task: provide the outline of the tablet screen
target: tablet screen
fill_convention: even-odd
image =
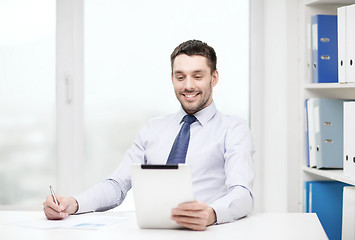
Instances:
[[[194,201],[193,195],[191,173],[188,165],[180,164],[178,165],[132,165],[131,179],[134,197],[135,201],[137,222],[140,228],[180,228],[181,226],[171,219],[171,210],[183,202]]]

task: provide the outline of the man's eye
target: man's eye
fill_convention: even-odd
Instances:
[[[203,77],[199,75],[196,75],[195,78],[197,79],[201,79]]]
[[[177,76],[177,78],[176,76],[177,80],[183,80],[184,78],[184,76]]]

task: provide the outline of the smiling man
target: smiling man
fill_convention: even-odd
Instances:
[[[43,204],[45,213],[48,219],[61,219],[66,217],[70,214],[92,211],[101,211],[110,209],[121,204],[131,186],[130,175],[130,168],[133,163],[150,164],[169,164],[169,160],[179,135],[187,121],[186,117],[193,119],[189,124],[188,147],[181,162],[188,164],[191,170],[195,201],[182,203],[172,210],[171,218],[182,226],[195,230],[203,230],[210,225],[234,221],[250,213],[253,208],[253,200],[252,189],[254,178],[254,167],[252,157],[254,150],[251,134],[245,121],[239,118],[222,114],[217,110],[212,97],[213,89],[220,80],[216,66],[217,58],[214,49],[203,42],[196,40],[191,40],[178,45],[171,55],[172,81],[177,99],[181,104],[181,109],[175,114],[150,120],[140,132],[133,145],[126,153],[122,162],[115,172],[105,180],[79,195],[72,197],[64,197],[58,196],[59,206],[55,204],[51,195]]]

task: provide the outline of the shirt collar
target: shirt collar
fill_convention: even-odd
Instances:
[[[214,101],[212,101],[212,103],[210,105],[194,114],[198,121],[202,126],[206,124],[216,113],[217,110],[215,106]],[[178,115],[177,118],[178,124],[180,124],[183,118],[187,113],[181,108],[177,115]]]

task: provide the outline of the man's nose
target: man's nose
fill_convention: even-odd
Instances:
[[[184,84],[185,89],[189,90],[194,89],[194,82],[192,77],[187,77],[185,81],[185,86]]]

